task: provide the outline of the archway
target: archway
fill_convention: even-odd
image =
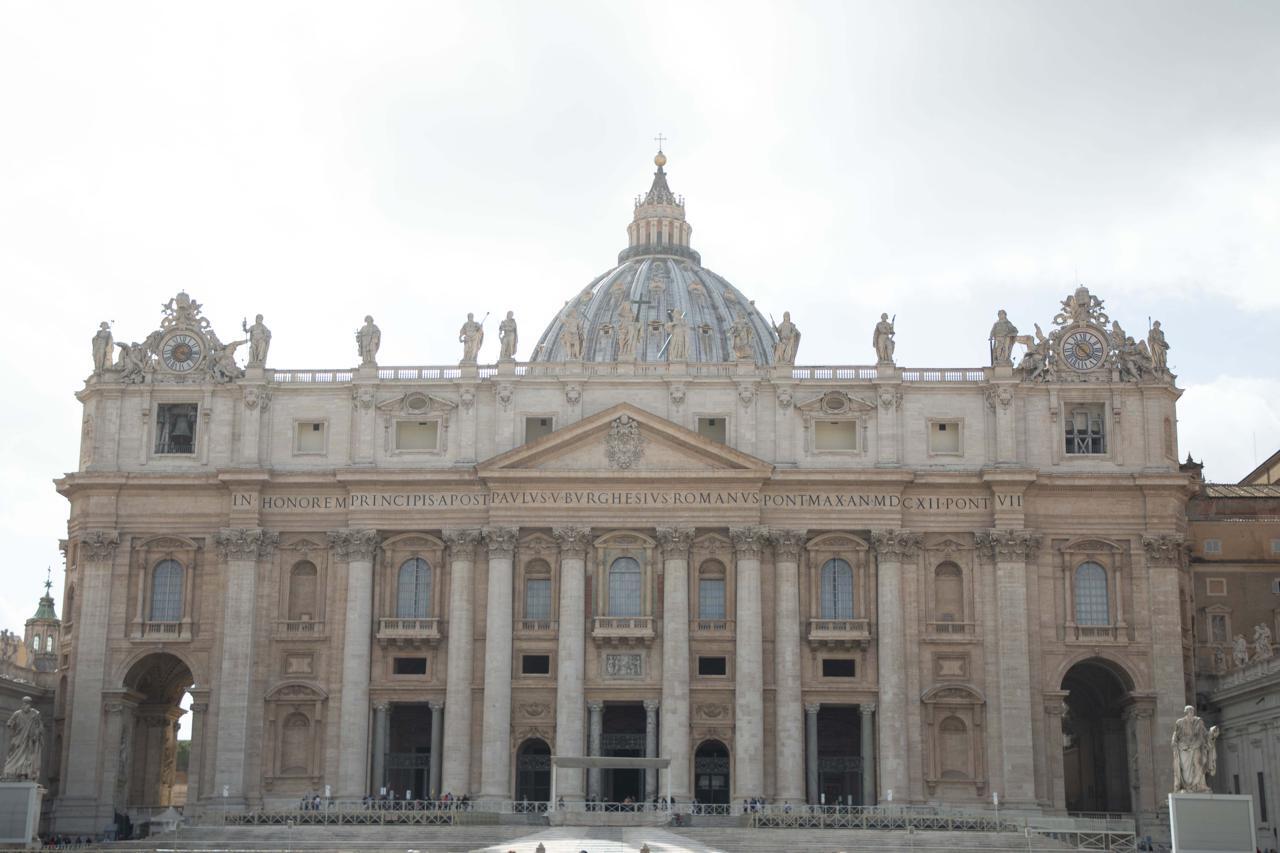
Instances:
[[[517,751],[515,799],[519,802],[544,803],[550,801],[551,774],[551,751],[547,743],[539,738],[529,738],[522,743]]]
[[[699,744],[694,757],[695,783],[694,796],[700,805],[725,805],[729,804],[730,788],[730,756],[728,748],[719,740],[708,740]]]
[[[1131,799],[1127,737],[1122,711],[1124,699],[1130,691],[1125,675],[1108,661],[1092,658],[1076,664],[1066,671],[1061,688],[1068,692],[1063,720],[1063,770],[1066,805],[1069,812],[1093,812],[1126,813],[1131,811]]]
[[[183,696],[195,683],[187,664],[174,655],[162,652],[146,655],[131,667],[125,677],[123,686],[131,692],[133,701],[127,704],[121,720],[119,761],[123,761],[123,767],[118,767],[116,801],[125,805],[132,811],[184,804],[175,800],[175,788],[180,788],[178,776],[178,720],[184,712],[180,705]]]

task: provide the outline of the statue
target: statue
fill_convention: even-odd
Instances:
[[[94,375],[99,375],[112,368],[112,357],[114,349],[112,336],[109,323],[103,321],[92,340],[92,348],[94,367]]]
[[[1272,644],[1272,635],[1268,626],[1264,624],[1257,624],[1254,630],[1254,660],[1263,660],[1271,658],[1273,653]]]
[[[271,332],[263,323],[263,314],[256,314],[255,322],[251,327],[242,321],[242,329],[247,334],[250,348],[247,366],[251,368],[264,368],[271,340]]]
[[[580,360],[583,356],[585,320],[580,309],[574,308],[562,315],[562,327],[561,338],[565,360]]]
[[[1016,341],[1024,344],[1028,348],[1019,364],[1026,377],[1032,381],[1036,381],[1044,377],[1047,370],[1051,341],[1043,333],[1038,323],[1035,323],[1035,337],[1019,335]]]
[[[640,336],[640,324],[636,319],[629,303],[624,302],[619,308],[617,314],[617,361],[634,360]]]
[[[33,707],[31,697],[25,695],[22,699],[23,706],[12,714],[7,723],[9,741],[2,778],[6,780],[29,780],[38,782],[42,765],[42,757],[44,742],[44,731],[40,712]]]
[[[776,364],[794,365],[801,335],[797,328],[791,321],[789,311],[784,311],[782,323],[772,326],[778,339],[774,348],[774,360]]]
[[[1184,709],[1184,715],[1176,721],[1171,742],[1173,754],[1173,793],[1206,793],[1210,790],[1205,777],[1216,772],[1216,742],[1219,732],[1217,725],[1207,730],[1201,719],[1195,715],[1193,706],[1187,705]]]
[[[209,340],[208,373],[215,382],[223,383],[230,382],[240,377],[243,373],[234,360],[234,351],[248,340],[235,341],[228,344],[222,344],[215,335],[209,332]]]
[[[505,319],[501,321],[499,328],[500,350],[499,361],[513,361],[518,342],[517,322],[514,320],[513,311],[508,311]]]
[[[991,329],[989,337],[992,366],[1012,366],[1012,349],[1018,335],[1018,329],[1008,320],[1005,309],[999,309],[998,314],[998,319]]]
[[[1227,670],[1227,660],[1225,650],[1222,646],[1216,646],[1213,651],[1213,666],[1215,674],[1224,674]]]
[[[114,368],[121,370],[121,380],[126,383],[134,384],[141,383],[145,380],[145,374],[150,368],[150,357],[147,347],[143,344],[135,342],[128,344],[118,343],[114,345],[121,350]]]
[[[738,360],[752,360],[753,356],[752,349],[752,328],[743,310],[738,308],[733,322],[728,330],[734,358]]]
[[[686,361],[688,356],[688,331],[689,327],[682,310],[672,309],[669,321],[664,326],[669,336],[667,344],[667,357],[669,361]]]
[[[890,319],[888,313],[882,313],[881,317],[875,328],[873,335],[873,342],[877,355],[878,364],[892,364],[895,347],[894,337],[895,333],[894,321]]]
[[[1147,342],[1153,367],[1157,372],[1167,372],[1167,353],[1170,348],[1161,329],[1161,322],[1155,320],[1149,333]]]
[[[380,329],[374,323],[372,315],[366,315],[364,325],[355,333],[358,346],[358,352],[361,360],[360,367],[366,367],[376,366],[376,357],[380,344]]]
[[[479,351],[483,343],[484,333],[482,326],[483,322],[475,322],[473,313],[468,313],[466,321],[460,328],[458,339],[463,345],[462,363],[476,363]]]
[[[1243,635],[1237,634],[1233,640],[1233,663],[1237,668],[1242,667],[1247,665],[1249,661],[1249,653],[1247,643]]]

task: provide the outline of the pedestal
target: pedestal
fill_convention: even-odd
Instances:
[[[1203,794],[1169,794],[1168,799],[1173,853],[1249,853],[1258,849],[1253,808],[1253,797],[1248,795]]]
[[[43,798],[47,790],[33,781],[0,781],[0,844],[12,845],[21,844],[27,849],[38,849],[41,845],[36,837]]]

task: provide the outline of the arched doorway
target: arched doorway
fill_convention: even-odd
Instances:
[[[522,743],[517,751],[515,799],[520,802],[544,803],[550,800],[551,770],[551,752],[547,743],[539,738],[529,738]]]
[[[1063,770],[1066,805],[1069,812],[1093,812],[1126,813],[1131,811],[1130,775],[1126,726],[1122,713],[1124,700],[1130,691],[1127,677],[1110,662],[1095,658],[1083,661],[1071,667],[1064,677],[1061,688],[1067,692],[1062,720],[1063,734]]]
[[[694,796],[701,805],[725,805],[729,804],[730,788],[730,752],[724,744],[716,740],[709,740],[701,743],[696,750],[694,759],[695,779],[695,787]]]
[[[118,761],[123,763],[116,770],[116,803],[124,805],[132,811],[175,805],[175,787],[178,783],[178,720],[184,712],[179,705],[183,696],[194,684],[192,672],[180,658],[168,653],[148,654],[135,663],[125,676],[124,685],[134,696],[136,704],[131,703],[121,708]]]

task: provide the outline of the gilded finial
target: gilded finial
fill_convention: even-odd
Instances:
[[[662,147],[666,138],[661,133],[653,139],[658,143],[658,151],[654,158],[654,164],[660,168],[664,166],[667,160]]]

